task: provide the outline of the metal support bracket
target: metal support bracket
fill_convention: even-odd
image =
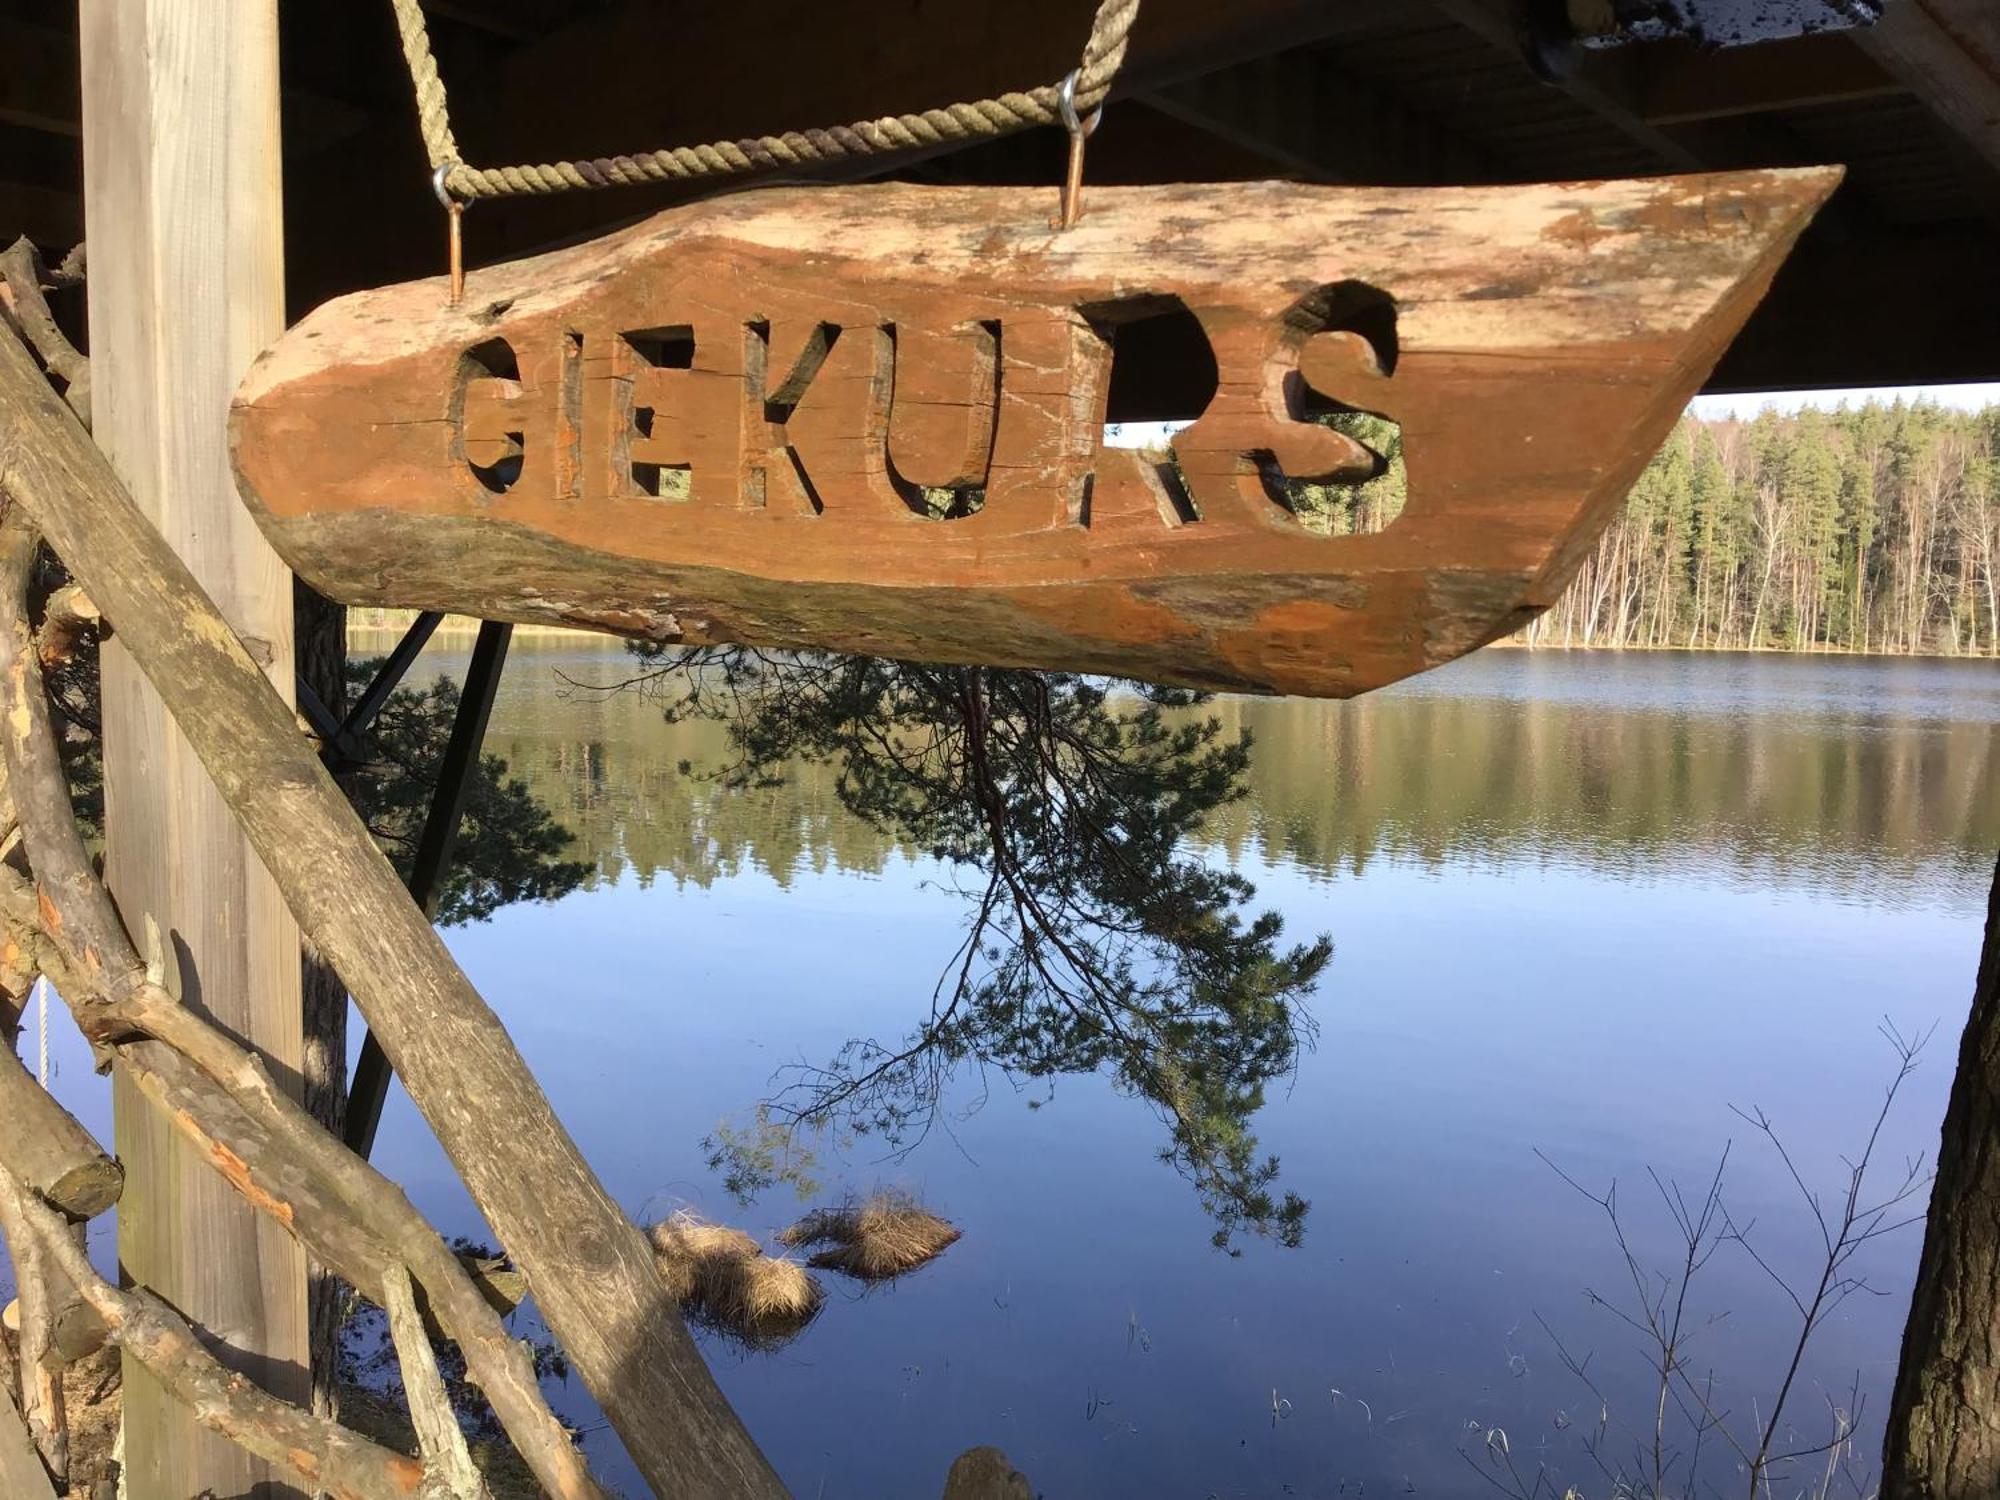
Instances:
[[[478,762],[511,637],[511,623],[483,621],[462,688],[458,710],[407,882],[412,896],[429,918],[435,918],[440,892],[451,861],[470,784]],[[393,1070],[372,1031],[365,1035],[350,1086],[344,1134],[347,1146],[365,1159],[371,1152]],[[409,664],[402,658],[411,638],[407,635],[347,718],[344,730],[367,710],[365,722],[371,721]],[[439,617],[421,617],[410,634],[421,628],[426,639]],[[421,639],[406,654],[412,660],[423,643]]]
[[[295,685],[299,708],[321,740],[321,760],[335,774],[362,764],[366,757],[363,737],[443,619],[442,612],[426,611],[419,614],[342,720],[337,720],[301,673]]]

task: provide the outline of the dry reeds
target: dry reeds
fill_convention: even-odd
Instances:
[[[819,1311],[825,1297],[819,1284],[796,1262],[763,1254],[756,1239],[743,1231],[705,1221],[682,1210],[647,1231],[661,1273],[670,1293],[688,1313],[710,1327],[758,1347],[781,1343],[801,1332]]]
[[[880,1281],[903,1275],[929,1262],[960,1237],[960,1231],[949,1222],[923,1209],[907,1193],[879,1192],[860,1203],[816,1210],[778,1235],[780,1241],[795,1247],[824,1243],[830,1246],[811,1257],[809,1264],[869,1281]]]
[[[705,1221],[683,1209],[647,1230],[662,1275],[674,1300],[686,1304],[696,1288],[700,1268],[708,1261],[753,1257],[761,1251],[756,1239],[743,1231]]]
[[[759,1254],[751,1256],[713,1256],[700,1262],[691,1303],[712,1324],[760,1344],[789,1338],[799,1332],[818,1313],[824,1295],[817,1281],[796,1261]]]

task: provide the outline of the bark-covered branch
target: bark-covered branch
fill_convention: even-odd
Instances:
[[[68,1428],[61,1377],[61,1358],[55,1346],[54,1329],[65,1289],[64,1280],[43,1243],[27,1221],[18,1195],[8,1190],[7,1182],[0,1180],[0,1238],[4,1238],[15,1274],[20,1313],[19,1366],[22,1414],[40,1460],[59,1485],[66,1483],[69,1466]],[[10,1131],[0,1130],[0,1141],[10,1157],[18,1141]]]
[[[333,963],[496,1234],[528,1276],[541,1312],[649,1481],[662,1493],[778,1497],[785,1490],[714,1383],[640,1235],[584,1161],[504,1029],[458,967],[295,727],[293,716],[175,553],[136,508],[110,467],[15,340],[0,337],[0,489],[23,507],[114,626],[209,773],[313,945]],[[105,973],[113,998],[129,998],[130,978]]]
[[[44,286],[70,284],[81,279],[81,246],[76,247],[53,278],[47,274],[34,245],[23,236],[0,256],[0,322],[12,321],[54,375],[64,382],[66,399],[86,429],[91,423],[91,393],[89,361],[62,333],[44,298]]]
[[[102,618],[94,603],[84,591],[74,584],[65,584],[51,592],[43,607],[43,623],[37,634],[37,650],[42,666],[51,667],[69,662],[88,632],[102,629]]]
[[[17,1406],[11,1381],[0,1378],[0,1491],[15,1500],[55,1500],[55,1493]],[[0,1360],[0,1377],[8,1373],[5,1362]]]
[[[384,1274],[382,1305],[397,1354],[411,1419],[427,1467],[437,1479],[442,1496],[455,1500],[491,1500],[453,1412],[407,1272],[399,1265],[391,1265]]]
[[[58,1214],[21,1186],[3,1159],[11,1142],[0,1142],[0,1199],[25,1238],[59,1268],[110,1327],[120,1346],[188,1407],[199,1422],[338,1500],[400,1500],[420,1493],[425,1479],[423,1464],[271,1396],[242,1375],[219,1364],[184,1320],[148,1291],[120,1291],[98,1275]]]
[[[73,1219],[87,1220],[105,1211],[117,1201],[123,1185],[122,1168],[97,1147],[96,1142],[28,1072],[11,1047],[0,1047],[0,1121],[17,1139],[16,1156],[28,1185]]]
[[[103,1327],[14,1216],[10,1202],[0,1200],[0,1235],[9,1247],[14,1266],[20,1317],[20,1412],[42,1462],[58,1481],[67,1480],[70,1444],[61,1370],[102,1343]],[[82,1223],[115,1203],[122,1185],[122,1170],[29,1073],[13,1051],[11,1036],[0,1034],[0,1132],[8,1136],[8,1152],[22,1181],[73,1221],[73,1232],[80,1236]]]
[[[5,1390],[11,1396],[18,1392],[18,1373],[11,1347],[4,1337],[0,1337],[0,1390]]]

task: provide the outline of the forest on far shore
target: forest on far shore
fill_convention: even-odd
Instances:
[[[1859,406],[1713,421],[1684,416],[1562,599],[1516,639],[1531,645],[1649,648],[1772,649],[1987,655],[2000,651],[2000,405],[1967,412],[1927,402],[1870,402]],[[1375,418],[1345,414],[1337,423],[1390,460],[1383,475],[1357,488],[1303,486],[1293,495],[1302,520],[1335,533],[1378,530],[1400,511],[1405,491],[1398,432]]]
[[[1894,653],[1993,654],[2000,629],[2000,405],[1969,413],[1928,403],[1870,403],[1853,408],[1710,422],[1685,417],[1563,599],[1526,633],[1536,643],[1613,646],[1832,649]]]

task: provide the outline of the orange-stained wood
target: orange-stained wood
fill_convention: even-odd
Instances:
[[[343,601],[576,625],[677,643],[728,641],[1124,675],[1204,687],[1349,696],[1449,660],[1524,623],[1555,598],[1840,173],[1813,168],[1607,183],[1467,189],[1331,189],[1279,183],[1096,189],[1078,226],[1052,231],[1045,191],[896,186],[749,192],[671,211],[599,242],[475,273],[456,309],[438,280],[358,294],[321,307],[265,353],[240,390],[232,419],[239,484],[276,548],[309,583]],[[1105,445],[1102,427],[1122,330],[1162,317],[1180,334],[1177,359],[1214,359],[1215,394],[1173,441],[1173,463]],[[1285,505],[1285,480],[1355,483],[1372,473],[1373,455],[1314,416],[1344,405],[1399,422],[1410,484],[1404,514],[1378,535],[1326,537],[1307,530]]]

